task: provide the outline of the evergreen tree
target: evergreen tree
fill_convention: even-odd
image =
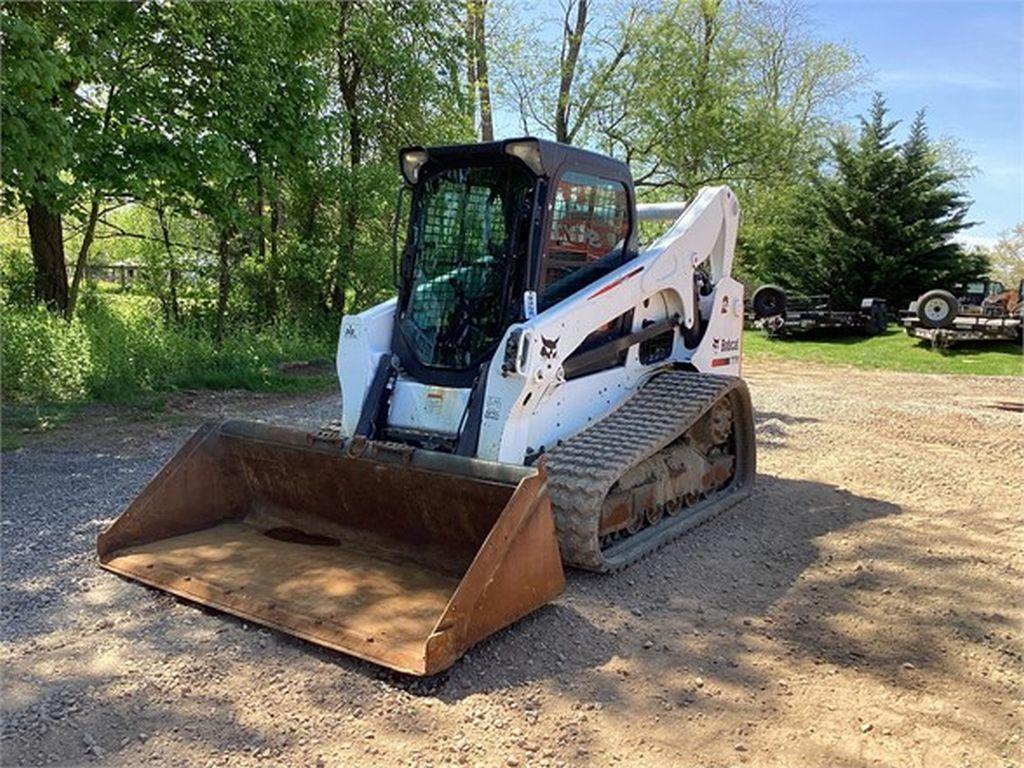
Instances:
[[[966,281],[977,276],[988,268],[982,256],[968,251],[952,237],[974,224],[966,219],[971,201],[965,198],[958,186],[957,175],[945,167],[939,154],[929,138],[922,109],[912,123],[908,138],[901,148],[906,195],[902,199],[905,228],[904,258],[896,263],[887,278],[895,284],[921,287],[914,296],[935,285]]]
[[[797,292],[812,294],[829,293],[837,306],[856,307],[863,297],[883,297],[894,307],[902,307],[928,289],[966,281],[984,272],[988,264],[977,252],[968,252],[952,237],[973,224],[965,219],[971,202],[962,194],[957,173],[950,170],[928,135],[923,112],[917,114],[902,145],[893,138],[900,122],[889,120],[884,98],[877,93],[868,116],[861,118],[857,140],[842,137],[832,141],[829,171],[816,173],[809,182],[796,184],[787,199],[781,199],[774,226],[783,236],[768,239],[753,250],[754,268],[761,280],[779,283]]]

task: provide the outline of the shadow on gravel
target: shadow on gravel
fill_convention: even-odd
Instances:
[[[842,529],[900,513],[897,505],[858,496],[831,485],[760,475],[753,497],[617,575],[598,575],[570,569],[565,595],[556,603],[484,641],[445,674],[422,680],[384,673],[382,677],[409,692],[453,702],[471,694],[516,687],[543,679],[566,691],[585,685],[597,701],[613,707],[636,673],[654,670],[670,690],[669,702],[692,704],[702,698],[690,678],[701,677],[707,685],[757,687],[767,682],[743,660],[760,636],[783,637],[791,632],[787,623],[758,620],[802,587],[799,583],[806,569],[822,557],[815,539]],[[801,628],[817,613],[800,611],[794,619]]]
[[[96,485],[111,482],[111,474],[91,473],[65,488],[56,476],[36,479],[44,486],[15,488],[61,508],[62,515],[47,517],[45,536],[33,530],[32,503],[4,504],[4,542],[13,531],[40,544],[17,554],[20,571],[5,563],[3,637],[11,646],[5,658],[4,732],[37,735],[41,749],[7,753],[24,762],[38,762],[38,751],[69,761],[81,760],[84,734],[178,729],[215,752],[227,748],[217,741],[231,731],[230,744],[251,745],[268,736],[240,730],[237,711],[260,704],[262,697],[221,684],[228,673],[260,678],[271,669],[301,694],[300,704],[335,718],[357,707],[339,692],[368,682],[451,703],[477,693],[508,691],[538,682],[614,712],[627,714],[638,697],[661,706],[709,714],[728,708],[756,717],[765,697],[777,707],[786,694],[784,682],[768,678],[756,659],[767,651],[853,669],[911,687],[917,685],[904,664],[962,674],[940,652],[945,638],[955,633],[989,643],[1003,643],[992,629],[1009,628],[997,605],[1015,602],[1013,579],[989,578],[990,571],[956,569],[941,552],[921,551],[920,539],[896,523],[900,507],[827,484],[761,475],[751,498],[622,572],[608,577],[570,570],[564,597],[481,643],[445,674],[425,679],[407,678],[274,632],[246,630],[240,620],[196,609],[97,569],[93,552],[97,519],[110,514],[109,499],[124,497],[146,476],[152,462],[129,463],[131,470],[98,495]],[[936,536],[1001,558],[1010,544],[999,531],[944,527],[936,521]],[[823,552],[822,537],[861,526],[873,526],[852,551]],[[885,602],[895,593],[923,604],[943,603],[946,611],[891,610]],[[185,683],[151,665],[155,656],[172,668],[191,668]],[[129,760],[131,747],[106,741],[99,748]],[[90,586],[90,612],[82,618],[82,585]],[[121,617],[109,626],[91,626],[107,614]],[[77,721],[75,731],[63,732],[67,718]],[[758,418],[784,421],[779,414],[761,413]],[[842,535],[828,539],[830,548],[843,543]],[[80,470],[69,456],[60,466]]]
[[[819,423],[819,419],[812,417],[800,417],[780,412],[755,409],[754,416],[757,444],[760,449],[774,449],[786,446],[791,427],[807,424]]]

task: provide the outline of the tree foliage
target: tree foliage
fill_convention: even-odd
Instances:
[[[1017,224],[1013,229],[1001,234],[998,240],[987,255],[991,266],[992,276],[996,279],[1001,280],[1009,288],[1016,288],[1024,278],[1024,222]]]
[[[855,307],[863,297],[884,297],[894,306],[902,306],[926,290],[972,278],[985,270],[984,259],[967,251],[953,237],[973,224],[965,220],[970,203],[928,136],[923,112],[916,116],[902,144],[893,138],[899,122],[890,120],[883,97],[876,95],[870,114],[861,120],[860,133],[855,141],[842,137],[831,142],[831,171],[813,174],[795,193],[798,197],[788,211],[783,208],[782,227],[813,233],[809,237],[783,245],[774,237],[754,247],[757,273],[804,293],[830,293],[839,303]]]
[[[361,307],[389,291],[389,269],[382,259],[393,198],[397,149],[405,144],[470,139],[460,68],[466,41],[454,23],[463,7],[457,0],[432,1],[307,3],[281,2],[193,3],[18,3],[2,18],[6,57],[3,77],[4,208],[28,210],[34,256],[43,300],[72,317],[77,286],[94,246],[102,254],[117,237],[148,245],[133,252],[133,261],[143,261],[170,320],[180,321],[187,293],[215,303],[211,330],[221,340],[229,317],[271,320],[279,313],[340,313],[349,299]],[[115,210],[124,204],[136,208],[127,231]],[[67,271],[77,276],[69,291]]]
[[[122,262],[141,267],[136,289],[153,297],[164,325],[224,345],[235,328],[266,326],[283,321],[326,327],[392,292],[389,251],[400,147],[488,139],[511,117],[520,131],[598,149],[630,162],[643,197],[690,197],[700,185],[729,183],[745,204],[739,266],[752,279],[780,281],[800,290],[831,290],[847,301],[869,292],[897,299],[981,267],[950,238],[965,227],[967,202],[957,184],[962,171],[927,134],[922,116],[899,144],[883,109],[862,123],[859,138],[844,139],[837,112],[861,80],[860,59],[850,48],[819,39],[794,0],[559,0],[548,12],[505,0],[358,0],[207,3],[134,1],[8,3],[1,18],[5,57],[1,76],[2,213],[28,225],[22,235],[32,260],[4,252],[5,301],[35,302],[74,321],[90,264]]]

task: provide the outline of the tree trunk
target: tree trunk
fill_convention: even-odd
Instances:
[[[273,303],[272,295],[276,287],[269,278],[269,270],[267,266],[267,210],[266,200],[267,194],[264,179],[264,167],[261,154],[258,147],[255,154],[256,178],[256,194],[253,207],[253,214],[256,221],[256,241],[257,261],[263,271],[263,279],[258,288],[259,302],[259,308],[264,318],[270,317]]]
[[[491,100],[488,75],[488,62],[486,44],[485,21],[487,0],[480,0],[475,15],[474,41],[476,72],[480,101],[480,135],[482,141],[493,141],[494,137]]]
[[[173,252],[166,215],[163,205],[159,205],[157,209],[158,219],[160,224],[163,241],[167,256],[168,276],[168,283],[170,316],[176,325],[180,323],[180,310],[177,293],[177,287],[179,276],[175,258]]]
[[[578,0],[575,26],[571,29],[568,24],[568,15],[571,10],[571,4],[567,7],[564,27],[559,89],[555,118],[555,127],[556,141],[570,144],[571,138],[569,131],[569,116],[572,87],[583,38],[587,23],[588,0]]]
[[[51,311],[64,314],[68,311],[69,296],[68,281],[65,260],[61,217],[41,202],[34,202],[27,207],[28,226],[35,272],[35,281],[34,288],[36,299],[45,303]]]
[[[466,19],[465,23],[467,76],[467,96],[468,100],[467,111],[470,117],[472,133],[476,136],[476,98],[478,83],[476,33],[476,20],[478,0],[466,0]]]
[[[359,219],[357,202],[351,198],[346,204],[345,217],[345,226],[346,230],[342,235],[342,240],[338,263],[337,274],[331,302],[333,312],[342,316],[346,310],[348,279],[348,270],[354,256],[356,235]]]
[[[268,297],[269,301],[268,311],[270,320],[277,316],[278,306],[279,264],[278,256],[279,234],[281,223],[281,201],[276,192],[270,203],[270,252],[268,269],[270,288]]]
[[[363,135],[358,96],[363,63],[346,46],[346,28],[352,5],[348,0],[341,0],[339,22],[336,42],[339,89],[348,119],[348,148],[350,179],[355,179],[357,170],[362,164]],[[359,217],[357,193],[351,184],[344,208],[344,230],[339,239],[339,251],[336,264],[334,284],[331,293],[331,310],[342,315],[345,311],[348,269],[353,261]]]
[[[232,234],[231,227],[221,231],[218,245],[219,271],[217,307],[214,340],[216,346],[220,348],[224,339],[226,316],[231,285],[231,268],[230,249]]]
[[[67,306],[65,312],[66,319],[70,322],[73,317],[79,295],[81,282],[87,269],[88,255],[94,238],[96,225],[98,221],[100,202],[99,194],[94,194],[91,204],[81,245],[77,256],[74,275],[72,279]]]

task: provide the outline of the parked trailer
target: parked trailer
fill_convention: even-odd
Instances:
[[[916,316],[903,316],[901,322],[910,336],[929,341],[934,349],[947,349],[958,343],[976,341],[1019,341],[1022,324],[1020,318],[994,318],[963,316],[957,316],[952,327],[936,328],[926,327],[918,324]]]
[[[776,285],[764,285],[754,292],[747,318],[749,326],[763,330],[769,338],[781,337],[812,330],[829,330],[861,333],[868,336],[877,335],[885,330],[888,318],[887,302],[880,298],[863,298],[858,310],[838,310],[833,308],[831,296],[825,295],[793,295]]]
[[[985,279],[964,285],[953,286],[958,295],[942,289],[935,289],[927,292],[911,303],[908,309],[901,312],[900,322],[909,336],[929,341],[933,349],[947,349],[959,343],[978,341],[1021,341],[1024,318],[1024,280],[1014,289],[1006,290],[1002,283]]]

